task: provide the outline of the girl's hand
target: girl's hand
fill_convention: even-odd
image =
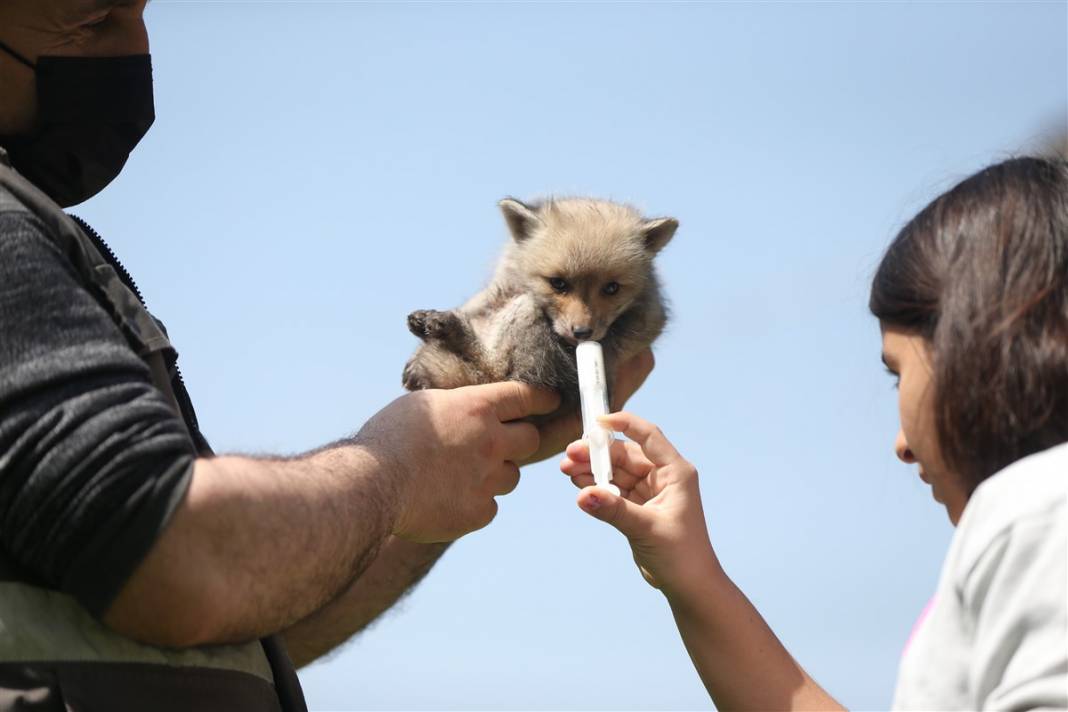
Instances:
[[[616,440],[611,445],[614,484],[621,489],[621,497],[594,486],[588,444],[580,440],[569,445],[560,467],[582,491],[577,499],[579,507],[593,516],[614,526],[628,538],[637,565],[648,582],[668,595],[677,594],[701,585],[711,571],[718,571],[719,567],[708,536],[699,490],[697,469],[684,459],[656,426],[632,414],[623,412],[601,418],[602,425],[630,437],[631,442]]]
[[[685,645],[717,709],[785,710],[789,709],[836,710],[845,709],[816,684],[785,649],[758,612],[723,572],[710,544],[701,503],[696,469],[677,452],[657,427],[629,413],[616,413],[601,419],[602,424],[629,437],[633,442],[615,441],[611,447],[614,478],[622,497],[593,486],[588,447],[583,441],[570,444],[560,467],[582,491],[577,499],[581,509],[614,526],[629,538],[634,558],[647,581],[664,592],[670,604]]]

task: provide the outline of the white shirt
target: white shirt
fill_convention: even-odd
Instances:
[[[916,628],[902,659],[894,701],[895,710],[1003,710],[1068,709],[1068,466],[1068,442],[1016,462],[980,484],[967,503],[951,543],[934,598]]]

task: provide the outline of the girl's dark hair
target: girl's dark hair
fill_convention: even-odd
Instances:
[[[964,477],[970,493],[980,482],[1016,460],[1068,440],[1068,161],[1018,157],[986,168],[934,200],[901,230],[884,255],[873,280],[869,308],[885,327],[897,327],[923,336],[929,344],[932,361],[937,436],[946,465]]]

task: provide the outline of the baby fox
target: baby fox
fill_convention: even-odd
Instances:
[[[668,317],[653,263],[654,257],[672,238],[679,224],[674,218],[644,218],[632,207],[608,201],[582,198],[552,199],[530,205],[508,197],[499,203],[512,238],[500,260],[491,283],[461,307],[450,311],[420,310],[408,315],[408,328],[423,341],[403,370],[403,384],[406,389],[447,388],[513,379],[558,390],[562,398],[559,412],[575,410],[578,404],[575,346],[583,340],[598,340],[603,348],[607,373],[610,379],[616,364],[648,347],[661,333]]]

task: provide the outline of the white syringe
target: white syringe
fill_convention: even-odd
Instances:
[[[612,432],[597,421],[598,417],[608,414],[607,387],[602,347],[597,341],[585,341],[578,344],[576,351],[580,398],[584,436],[589,445],[592,471],[596,485],[605,488],[619,496],[619,489],[612,482],[612,469],[610,447],[613,437]]]

